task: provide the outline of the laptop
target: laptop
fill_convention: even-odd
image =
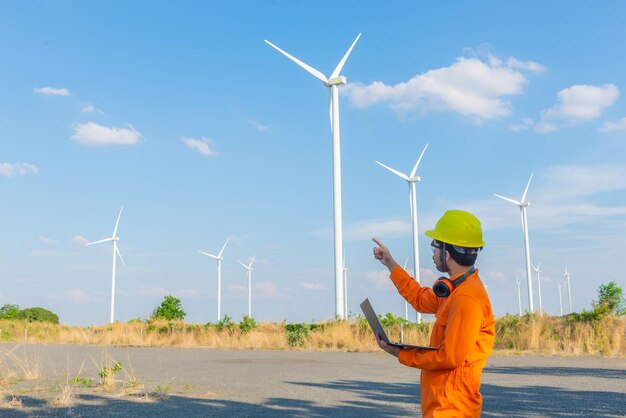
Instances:
[[[418,346],[391,342],[385,332],[383,327],[378,318],[367,297],[360,305],[361,308],[371,328],[375,335],[378,334],[382,340],[386,342],[389,345],[404,349],[432,350],[437,350],[437,347],[423,346]]]

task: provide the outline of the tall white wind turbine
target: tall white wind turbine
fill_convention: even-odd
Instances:
[[[520,201],[516,200],[496,194],[494,194],[495,196],[513,204],[517,205],[520,209],[525,248],[526,268],[527,284],[528,290],[529,312],[534,312],[533,296],[531,272],[531,262],[529,244],[528,229],[527,208],[530,204],[526,199],[529,186],[533,176],[532,172]]]
[[[208,256],[217,260],[217,270],[218,274],[217,291],[217,321],[221,321],[221,262],[223,259],[222,254],[229,240],[228,238],[219,253],[215,255],[201,251],[197,251],[201,254]]]
[[[405,320],[408,321],[408,303],[405,298]],[[408,262],[409,258],[407,257],[403,266],[403,270],[407,271],[406,270],[406,269]]]
[[[559,302],[560,316],[563,316],[562,297],[562,293],[561,290],[562,286],[559,282],[558,286],[559,294]]]
[[[251,283],[252,269],[253,271],[252,265],[255,259],[255,256],[253,256],[249,264],[247,265],[242,262],[239,259],[239,263],[245,268],[247,272],[248,286],[248,317],[252,318],[251,309]]]
[[[333,163],[333,209],[334,231],[334,266],[335,288],[335,316],[341,319],[344,314],[344,290],[342,284],[342,259],[343,249],[342,224],[341,179],[340,135],[339,112],[339,102],[338,87],[346,82],[346,76],[339,75],[345,63],[353,48],[362,34],[359,34],[337,66],[328,78],[319,71],[313,68],[289,54],[267,40],[264,41],[272,47],[287,57],[324,84],[328,91],[329,95],[330,124],[332,133]]]
[[[104,239],[93,242],[87,244],[88,246],[101,243],[106,242],[112,241],[113,245],[112,268],[112,285],[111,296],[110,319],[110,323],[114,322],[115,291],[116,273],[116,258],[119,257],[125,267],[125,264],[117,245],[119,238],[117,234],[118,228],[119,223],[123,207],[122,207],[119,212],[112,236],[109,238]]]
[[[413,254],[415,280],[420,284],[419,271],[419,258],[418,235],[417,201],[416,200],[416,183],[421,180],[420,176],[416,176],[417,169],[422,158],[428,146],[427,143],[409,175],[407,175],[377,161],[376,163],[395,174],[406,181],[409,187],[410,209],[412,224]],[[417,323],[421,323],[421,313],[417,312]]]
[[[518,307],[519,315],[521,318],[522,314],[521,297],[521,289],[519,279],[516,273],[516,285],[518,296]]]
[[[568,269],[566,264],[565,273],[565,278],[568,291],[569,312],[570,313],[572,313],[572,306],[571,287],[570,277],[571,273],[567,271],[569,270]]]
[[[344,318],[348,319],[348,296],[347,277],[347,273],[348,269],[346,266],[345,253],[344,251],[343,260],[343,265],[342,269],[343,277],[344,299]]]
[[[542,301],[541,282],[540,274],[541,272],[540,268],[541,262],[536,266],[532,265],[532,266],[535,271],[537,275],[537,287],[538,293],[539,311],[540,315],[543,315]]]

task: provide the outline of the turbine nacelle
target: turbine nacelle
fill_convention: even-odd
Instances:
[[[339,76],[330,79],[325,83],[327,87],[331,87],[331,86],[335,85],[339,86],[340,85],[346,84],[347,80],[345,76]]]

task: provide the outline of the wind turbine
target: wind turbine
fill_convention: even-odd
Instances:
[[[408,303],[405,298],[405,320],[408,321]],[[406,269],[408,262],[409,258],[407,257],[403,266],[403,270],[407,271],[406,270]]]
[[[255,256],[253,256],[249,264],[247,265],[240,261],[238,262],[247,270],[248,286],[248,317],[252,318],[251,311],[251,277],[253,268],[252,267],[253,261],[254,263]]]
[[[112,285],[111,296],[110,319],[110,323],[114,323],[115,288],[116,274],[116,256],[118,256],[122,262],[125,267],[125,263],[118,248],[117,243],[119,240],[118,234],[117,236],[118,227],[123,207],[122,207],[118,215],[113,232],[112,237],[92,242],[87,244],[88,246],[105,242],[113,241],[112,275]]]
[[[526,271],[528,292],[529,308],[530,313],[534,311],[531,271],[531,265],[529,244],[528,231],[527,208],[530,203],[526,199],[527,193],[533,176],[532,172],[529,180],[520,201],[519,201],[496,194],[493,195],[515,205],[519,206],[521,213],[521,217],[524,240],[526,261]]]
[[[221,321],[221,262],[223,259],[222,254],[229,240],[228,238],[220,251],[217,255],[210,254],[202,251],[197,251],[201,254],[208,256],[217,260],[218,281],[217,286],[217,321]]]
[[[417,205],[416,196],[416,183],[420,181],[420,177],[415,175],[420,162],[428,146],[427,143],[409,175],[400,172],[380,162],[376,161],[376,163],[390,171],[406,181],[409,186],[410,210],[412,222],[413,248],[414,272],[415,280],[420,284],[419,271],[419,258],[418,235]],[[421,313],[417,312],[417,323],[421,323]]]
[[[562,297],[562,295],[561,290],[562,286],[559,282],[558,286],[559,294],[559,300],[560,316],[563,316]]]
[[[346,318],[347,320],[348,314],[348,302],[347,273],[348,269],[346,266],[345,253],[344,251],[343,260],[343,265],[342,269],[343,275],[344,299],[344,318]]]
[[[361,35],[359,34],[328,79],[324,74],[292,56],[267,40],[264,41],[272,47],[287,57],[313,76],[322,82],[329,92],[329,101],[330,123],[332,134],[333,162],[333,210],[334,232],[334,266],[335,288],[335,316],[341,318],[344,313],[344,290],[342,284],[342,256],[343,252],[342,221],[341,178],[340,135],[339,108],[339,100],[338,87],[346,82],[346,76],[339,75],[347,59]]]
[[[516,276],[516,285],[518,296],[518,306],[519,314],[520,318],[522,316],[521,297],[521,291],[519,279],[517,273]]]
[[[539,311],[540,315],[543,315],[542,300],[541,286],[540,275],[541,271],[540,268],[541,262],[536,266],[532,265],[533,268],[537,274],[538,297],[539,305]]]
[[[565,278],[567,286],[568,292],[569,312],[570,313],[572,313],[572,306],[571,289],[570,274],[568,271],[567,265],[566,264],[565,273]]]

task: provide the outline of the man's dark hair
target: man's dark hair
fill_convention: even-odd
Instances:
[[[462,266],[471,266],[475,264],[478,254],[474,253],[465,254],[460,252],[456,250],[454,246],[446,244],[446,250],[450,255],[453,260],[458,264]]]

